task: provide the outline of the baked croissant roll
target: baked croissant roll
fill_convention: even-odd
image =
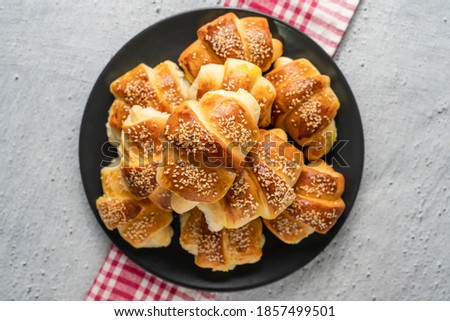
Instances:
[[[306,148],[305,156],[310,160],[315,160],[328,153],[337,136],[334,118],[340,106],[338,99],[330,86],[330,77],[321,74],[307,59],[294,60],[282,56],[274,63],[274,69],[264,76],[276,87],[277,94],[272,112],[272,126],[284,129],[297,143]]]
[[[169,191],[165,190],[158,186],[156,179],[156,170],[163,158],[163,133],[169,114],[160,112],[151,108],[143,108],[139,106],[133,106],[127,118],[122,125],[122,131],[121,144],[119,150],[121,157],[121,167],[122,175],[131,193],[138,199],[143,199],[149,197],[157,205],[166,210],[171,210],[168,200],[170,198]]]
[[[117,158],[109,166],[101,169],[101,179],[104,195],[97,199],[96,203],[100,216],[106,227],[111,231],[121,225],[125,224],[130,221],[138,215],[141,209],[139,202],[137,202],[123,180],[120,168],[117,163]]]
[[[224,198],[215,203],[202,203],[197,206],[204,213],[210,229],[215,232],[225,228],[233,229],[239,228],[258,217],[269,219],[274,219],[294,201],[295,197],[293,186],[300,175],[303,162],[303,153],[287,141],[287,136],[281,129],[268,131],[261,129],[259,138],[248,156],[248,166],[244,170],[237,174],[236,179]]]
[[[112,162],[110,166],[102,168],[101,173],[101,178],[104,195],[97,199],[96,204],[100,216],[106,227],[110,230],[118,229],[122,237],[133,246],[137,248],[146,247],[164,247],[170,244],[173,231],[170,225],[172,221],[172,213],[161,209],[147,199],[141,200],[137,200],[128,188],[122,177],[121,168],[116,164],[117,160]]]
[[[108,136],[111,142],[116,145],[120,140],[120,133],[123,123],[127,117],[132,106],[138,105],[144,108],[150,107],[158,111],[165,112],[170,112],[179,104],[187,98],[189,87],[189,82],[184,78],[184,74],[175,63],[167,60],[152,68],[142,63],[112,82],[110,86],[110,91],[114,95],[115,99],[110,109],[107,127]]]
[[[228,271],[233,269],[238,265],[255,263],[260,260],[265,239],[262,233],[262,224],[260,219],[256,219],[237,229],[226,229],[216,232],[210,231],[201,210],[194,209],[180,216],[180,227],[181,225],[180,242],[182,248],[195,256],[195,264],[200,267],[205,268],[209,268],[215,271]]]
[[[180,214],[187,212],[199,204],[205,202],[216,202],[224,196],[233,183],[236,174],[221,168],[210,167],[196,160],[182,149],[172,148],[168,148],[165,152],[165,156],[162,165],[157,168],[157,173],[156,178],[159,185],[163,188],[172,192],[171,197],[171,208],[176,212]]]
[[[185,72],[188,79],[192,82],[199,73],[201,66],[212,63],[223,64],[227,58],[232,58],[246,60],[260,67],[263,71],[267,71],[271,65],[283,53],[283,46],[280,41],[272,37],[267,19],[260,17],[248,17],[240,19],[233,13],[228,13],[200,27],[197,32],[198,39],[183,51],[178,59],[179,63]]]
[[[296,195],[295,201],[282,213],[276,218],[272,220],[264,220],[264,224],[270,230],[281,240],[286,243],[292,244],[297,243],[314,232],[325,234],[332,228],[345,209],[345,204],[341,197],[344,190],[345,181],[343,175],[333,170],[333,168],[320,159],[303,167],[300,177],[294,187]]]
[[[242,168],[245,158],[251,147],[251,143],[258,139],[259,133],[257,123],[260,113],[260,107],[254,97],[244,90],[240,89],[236,92],[221,90],[208,92],[198,101],[189,100],[179,105],[172,113],[168,119],[165,131],[165,138],[168,142],[192,155],[196,161],[213,168],[222,168],[234,172],[239,172]]]
[[[225,61],[224,65],[216,64],[210,64],[202,66],[190,89],[190,99],[198,99],[202,98],[204,94],[210,91],[221,89],[234,92],[240,89],[244,89],[250,93],[257,101],[261,109],[258,124],[259,127],[266,127],[270,124],[271,118],[271,113],[272,105],[275,99],[276,93],[275,89],[271,83],[267,79],[262,76],[262,71],[258,66],[247,61],[229,58]]]

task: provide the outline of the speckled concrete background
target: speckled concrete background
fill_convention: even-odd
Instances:
[[[401,0],[397,1],[380,0],[375,2],[363,1],[335,58],[351,85],[359,104],[365,130],[366,146],[365,172],[359,196],[349,219],[331,245],[310,264],[288,278],[257,290],[218,295],[224,299],[284,299],[317,300],[349,299],[362,300],[450,300],[450,190],[449,149],[450,61],[450,2],[446,0],[424,1]],[[78,136],[83,109],[90,91],[98,75],[115,52],[134,35],[149,25],[172,14],[195,7],[216,5],[218,1],[117,1],[113,3],[92,1],[67,2],[29,1],[0,2],[1,83],[0,170],[0,242],[0,299],[39,300],[82,300],[111,245],[92,215],[83,191],[78,166]]]

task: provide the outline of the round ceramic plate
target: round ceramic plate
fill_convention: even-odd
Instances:
[[[111,238],[112,242],[132,260],[146,270],[166,280],[186,287],[214,291],[229,291],[253,288],[278,280],[292,273],[305,265],[322,252],[339,231],[349,215],[357,194],[363,170],[364,146],[362,125],[356,102],[349,86],[343,75],[329,56],[310,38],[282,21],[254,12],[236,9],[215,8],[188,12],[168,18],[149,27],[130,40],[111,60],[100,75],[92,90],[85,109],[81,127],[79,149],[81,173],[86,194],[93,211],[104,231]],[[231,10],[240,17],[251,16],[263,16],[268,19],[273,36],[284,43],[284,55],[293,58],[307,58],[324,74],[330,76],[332,87],[341,102],[341,107],[336,118],[339,144],[327,157],[327,161],[333,164],[334,168],[345,176],[346,188],[342,197],[346,204],[346,210],[331,231],[325,235],[314,234],[296,245],[287,245],[275,238],[269,231],[265,230],[266,242],[264,246],[262,259],[258,263],[240,266],[229,272],[215,272],[197,267],[194,263],[194,257],[181,248],[178,241],[179,233],[178,220],[176,216],[173,223],[175,232],[171,245],[167,248],[155,249],[135,249],[122,239],[116,231],[108,231],[101,221],[95,205],[95,200],[102,195],[100,176],[101,166],[105,166],[114,154],[107,142],[105,126],[113,97],[109,90],[109,83],[142,62],[152,67],[167,59],[175,62],[183,49],[196,39],[196,30],[204,24]]]

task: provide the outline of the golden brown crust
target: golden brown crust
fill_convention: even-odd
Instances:
[[[192,154],[195,160],[200,161],[206,166],[224,168],[230,171],[237,172],[241,170],[245,157],[249,150],[249,144],[257,139],[259,134],[255,116],[251,111],[256,108],[259,117],[259,107],[253,97],[246,92],[240,91],[233,93],[220,90],[207,93],[199,102],[193,101],[188,101],[178,106],[170,116],[167,122],[165,133],[166,140],[188,153]],[[251,110],[249,106],[245,105],[241,97],[248,99],[254,106]]]
[[[97,199],[96,205],[102,220],[108,229],[112,230],[128,222],[138,215],[142,207],[134,198],[133,195],[128,188],[122,177],[120,167],[110,165],[112,166],[102,168],[101,173],[101,179],[104,195]]]
[[[248,17],[240,19],[240,29],[243,35],[243,40],[245,56],[249,62],[261,67],[262,71],[267,71],[274,60],[273,58],[274,50],[272,44],[272,35],[268,24],[267,19],[259,17]]]
[[[258,122],[258,127],[265,127],[269,125],[272,106],[276,95],[276,90],[268,80],[263,77],[261,69],[256,65],[244,60],[232,59],[230,58],[225,61],[224,65],[219,65],[215,64],[203,66],[193,83],[191,91],[195,91],[190,96],[199,99],[208,92],[214,90],[222,89],[235,92],[241,89],[248,91],[256,100],[260,108],[260,116]]]
[[[255,164],[259,163],[263,163],[270,168],[286,181],[289,186],[293,186],[298,179],[302,170],[302,165],[304,161],[303,153],[292,144],[282,137],[278,136],[276,131],[271,130],[269,131],[260,129],[260,135],[256,145],[253,148],[249,154],[249,156]],[[277,129],[279,132],[281,129]]]
[[[282,54],[283,47],[280,41],[273,39],[267,20],[260,17],[248,17],[240,19],[233,13],[227,13],[204,25],[198,29],[197,33],[198,39],[182,52],[178,60],[180,64],[185,71],[189,80],[192,81],[197,76],[201,66],[211,63],[218,63],[223,64],[227,58],[242,59],[253,63],[257,65],[264,71],[268,70],[273,62]]]
[[[130,107],[121,99],[115,99],[111,107],[111,112],[108,119],[110,126],[119,132],[121,131],[123,122],[124,122],[127,117],[128,116]]]
[[[172,61],[166,61],[156,66],[153,70],[154,71],[153,76],[152,83],[157,89],[160,93],[163,100],[171,107],[168,109],[172,110],[182,102],[186,99],[186,98],[181,87],[179,78],[174,73],[173,69],[179,69]]]
[[[198,246],[198,253],[195,257],[195,264],[203,268],[210,268],[214,270],[228,270],[227,263],[229,259],[229,254],[226,248],[225,240],[223,236],[224,232],[225,231],[213,232],[209,230],[208,225],[204,219],[201,220],[199,233],[200,235]]]
[[[220,168],[212,168],[204,165],[200,162],[188,157],[185,152],[174,149],[168,149],[165,153],[164,162],[162,166],[158,167],[157,174],[157,181],[162,187],[171,191],[184,199],[195,202],[215,202],[222,198],[231,186],[236,175]]]
[[[259,189],[260,187],[250,169],[245,168],[244,170],[237,174],[236,178],[227,193],[222,199],[215,203],[198,205],[199,209],[205,213],[206,219],[210,229],[214,231],[218,231],[225,227],[232,229],[241,227],[251,221],[260,216],[265,216],[267,211],[265,203],[261,199]]]
[[[128,187],[135,197],[139,199],[147,198],[153,192],[157,186],[156,177],[156,169],[162,158],[163,147],[162,142],[162,135],[167,119],[170,115],[148,108],[143,108],[139,106],[134,106],[131,110],[129,116],[123,124],[123,132],[121,142],[121,154],[122,158],[121,165],[122,174]]]
[[[282,241],[288,244],[295,244],[300,242],[300,241],[314,232],[314,229],[303,223],[295,219],[283,212],[273,220],[269,220],[263,219],[264,223],[267,228]]]
[[[331,149],[336,139],[337,135],[337,131],[334,118],[331,123],[326,127],[322,130],[318,132],[309,137],[303,138],[299,140],[299,144],[304,148],[307,159],[312,160],[316,160],[328,153]]]
[[[208,23],[197,30],[197,35],[211,55],[217,57],[220,63],[224,63],[227,57],[228,58],[244,59],[244,46],[237,26],[239,18],[233,13],[228,13]]]
[[[298,243],[313,232],[324,234],[328,232],[334,225],[342,214],[345,209],[345,204],[341,197],[344,190],[344,177],[323,161],[316,161],[304,167],[300,176],[294,187],[296,194],[296,199],[283,213],[274,220],[265,220],[264,223],[278,238],[287,243]]]
[[[268,219],[274,218],[279,215],[282,211],[294,201],[295,197],[293,189],[288,185],[286,181],[270,169],[264,164],[255,164],[253,168],[253,172],[260,186],[260,198],[265,199],[265,202],[269,210],[268,215],[262,216]]]
[[[156,170],[159,163],[153,163],[145,166],[139,167],[133,167],[121,166],[122,174],[126,182],[128,187],[133,194],[136,198],[141,199],[148,197],[155,189],[157,187],[156,176]]]
[[[144,159],[151,162],[158,160],[158,154],[162,153],[163,149],[163,145],[162,145],[164,129],[169,115],[165,113],[158,112],[149,108],[143,108],[139,106],[134,106],[131,110],[129,116],[122,126],[123,132],[121,143],[123,151],[122,155],[126,164],[129,166],[137,159]]]
[[[248,156],[247,165],[242,172],[238,173],[233,184],[223,199],[216,203],[198,205],[205,215],[210,228],[215,231],[222,229],[223,227],[232,229],[241,227],[257,217],[272,219],[276,217],[290,205],[295,200],[295,193],[292,187],[299,176],[301,171],[303,160],[302,152],[275,134],[265,130],[260,130],[260,137]]]
[[[301,59],[294,60],[280,66],[275,65],[274,69],[264,76],[277,88],[284,82],[300,78],[308,78],[320,74],[316,67],[307,59],[299,58]]]
[[[302,153],[291,144],[271,132],[261,129],[259,139],[249,155],[253,163],[253,174],[261,187],[260,192],[262,198],[265,199],[270,214],[262,217],[267,219],[271,219],[277,216],[293,202],[295,198],[295,194],[292,187],[294,183],[300,175],[303,158]]]
[[[224,205],[227,206],[228,213],[226,216],[226,222],[225,226],[230,228],[242,226],[242,221],[246,223],[257,217],[261,204],[258,193],[258,185],[250,171],[245,169],[240,173],[238,174],[232,186],[224,198]]]
[[[299,144],[306,147],[305,144],[314,144],[315,150],[307,154],[308,158],[312,160],[318,159],[328,152],[331,146],[322,146],[324,143],[333,143],[336,138],[335,127],[331,135],[327,135],[321,132],[329,129],[340,106],[339,101],[330,86],[330,80],[328,76],[321,75],[319,71],[306,59],[300,59],[293,61],[287,58],[279,58],[275,64],[275,69],[264,76],[275,86],[277,93],[272,113],[272,124],[276,127],[283,128]]]
[[[308,137],[320,131],[330,124],[330,123],[335,117],[339,103],[333,94],[332,96],[326,88],[324,90],[316,94],[309,99],[296,105],[293,110],[286,116],[286,120],[284,126],[288,133],[296,133],[297,136],[293,136],[293,139],[299,140],[304,137]]]
[[[201,226],[203,218],[202,212],[196,208],[180,216],[180,243],[182,247],[190,253],[194,255],[198,255],[198,246],[200,242],[201,234]]]
[[[154,191],[150,194],[149,199],[156,205],[161,209],[167,211],[171,211],[173,210],[171,206],[171,200],[172,192],[158,185],[157,186]]]
[[[251,87],[250,93],[257,101],[261,109],[261,114],[257,125],[261,128],[264,128],[270,125],[271,121],[272,107],[274,101],[276,97],[276,91],[272,84],[263,77],[260,77],[256,82],[252,88]]]
[[[141,210],[141,208],[133,199],[129,198],[113,198],[102,196],[96,200],[96,205],[101,218],[105,225],[108,229],[112,230],[116,228],[121,225],[125,224],[130,221],[138,215]]]
[[[241,227],[236,229],[227,229],[226,231],[228,243],[227,247],[229,252],[230,258],[233,262],[233,265],[238,265],[258,262],[262,255],[262,248],[264,241],[264,237],[262,234],[262,223],[260,219],[256,219]]]
[[[195,256],[195,262],[199,267],[212,269],[216,271],[226,271],[231,270],[237,265],[255,263],[262,257],[262,248],[264,241],[264,237],[262,234],[262,225],[259,219],[253,221],[240,228],[231,230],[225,229],[215,232],[210,230],[202,212],[198,209],[194,209],[180,217],[181,223],[180,244],[186,250]]]
[[[183,73],[175,63],[167,60],[159,64],[153,69],[144,64],[140,64],[111,83],[110,90],[113,94],[115,99],[110,109],[108,124],[113,131],[120,134],[124,121],[128,116],[131,108],[136,105],[146,108],[152,108],[158,111],[165,112],[169,112],[175,108],[178,104],[187,99],[189,83],[184,77]],[[111,139],[115,138],[110,135]]]
[[[139,64],[139,65],[126,73],[111,83],[110,89],[115,97],[124,100],[127,105],[130,106],[138,105],[144,107],[151,107],[162,112],[169,112],[170,108],[169,103],[165,102],[157,90],[150,81],[150,75],[151,69],[144,64]]]
[[[291,81],[286,81],[280,84],[277,88],[277,91],[281,93],[276,97],[273,109],[273,115],[272,119],[275,126],[281,126],[283,121],[292,110],[297,109],[298,105],[307,101],[315,94],[327,86],[329,86],[329,77],[320,75],[316,75],[308,78],[295,78]]]
[[[233,153],[233,157],[238,159],[230,165],[239,171],[241,167],[240,162],[243,162],[245,156],[250,148],[248,144],[255,141],[259,136],[257,121],[253,116],[248,108],[239,100],[232,96],[226,95],[226,92],[217,91],[215,92],[210,92],[202,97],[199,104],[199,113],[201,113],[205,122],[211,130],[216,131],[226,145],[229,152]],[[232,149],[237,149],[241,153],[234,153]],[[246,148],[247,152],[242,152],[242,147]],[[247,92],[246,94],[254,100]]]
[[[177,108],[168,119],[165,131],[165,137],[168,142],[182,149],[186,152],[194,155],[196,160],[204,162],[204,165],[216,167],[232,167],[232,154],[227,151],[225,142],[215,134],[207,130],[194,111],[192,106],[198,102],[190,101],[186,101]]]
[[[133,196],[124,180],[119,166],[115,163],[117,159],[112,162],[110,166],[101,169],[101,181],[104,194],[113,197],[122,197],[133,198]]]
[[[319,202],[317,200],[298,195],[294,202],[286,211],[291,217],[313,228],[317,232],[323,234],[327,233],[336,222],[345,209],[345,204],[342,199],[340,199],[333,201],[327,201],[323,200]]]
[[[182,52],[178,59],[180,65],[184,71],[187,79],[192,83],[198,74],[202,66],[213,63],[219,63],[218,59],[212,56],[208,51],[206,47],[200,40],[196,40]]]
[[[295,185],[294,188],[297,194],[307,197],[328,200],[336,200],[340,198],[344,190],[345,180],[342,174],[333,170],[331,166],[322,161],[316,161],[303,168],[299,179]]]
[[[124,171],[126,176],[131,174],[119,166],[111,166],[101,169],[101,178],[104,195],[97,199],[96,205],[101,218],[107,228],[111,230],[118,228],[120,233],[125,240],[135,247],[159,247],[166,246],[170,243],[173,232],[169,225],[172,220],[172,216],[171,212],[160,209],[157,204],[153,204],[147,197],[137,197],[133,194],[138,194],[146,188],[137,185],[138,193],[132,193],[125,182],[122,174]],[[144,173],[139,173],[139,175],[144,175]],[[144,180],[148,178],[143,177]]]
[[[120,228],[120,234],[128,243],[137,248],[148,242],[154,234],[166,227],[172,222],[172,213],[162,210],[155,205],[151,204],[140,212],[139,215],[129,222],[124,226]]]

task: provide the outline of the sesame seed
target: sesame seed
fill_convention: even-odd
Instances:
[[[152,165],[140,167],[122,167],[122,173],[124,178],[131,192],[139,198],[143,198],[148,196],[157,186],[156,177],[156,166]]]
[[[239,35],[235,25],[231,22],[220,19],[215,27],[211,25],[207,29],[208,33],[204,38],[216,55],[224,59],[229,58],[244,59],[244,53],[242,41]]]

